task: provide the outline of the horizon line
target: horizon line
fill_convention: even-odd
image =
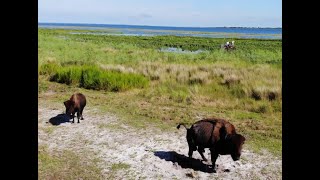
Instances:
[[[168,27],[189,28],[263,28],[278,29],[282,29],[282,27],[262,27],[256,26],[258,27],[250,26],[170,26],[152,25],[146,25],[128,24],[112,24],[94,23],[79,23],[61,22],[38,22],[38,24],[41,23],[46,24],[44,23],[57,24],[75,24],[92,25],[117,25],[121,26],[122,25],[137,26],[141,26],[158,27]]]

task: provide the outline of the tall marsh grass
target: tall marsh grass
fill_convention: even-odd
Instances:
[[[52,64],[50,65],[43,65],[40,71],[42,73],[46,73],[50,75],[50,81],[67,84],[68,85],[73,85],[81,87],[88,89],[102,90],[111,91],[123,91],[128,90],[134,88],[143,88],[148,86],[149,80],[143,76],[138,74],[117,72],[118,71],[112,71],[104,70],[96,66],[91,66],[87,65],[83,66],[71,66],[59,67],[56,65]]]

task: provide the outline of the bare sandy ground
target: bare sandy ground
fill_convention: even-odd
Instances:
[[[193,159],[187,158],[188,148],[185,136],[186,132],[184,128],[176,129],[171,132],[162,132],[158,129],[150,128],[145,130],[132,128],[121,122],[115,115],[106,113],[102,116],[96,115],[98,110],[93,108],[85,108],[84,113],[85,120],[81,120],[79,124],[69,122],[65,115],[61,114],[63,110],[63,106],[55,107],[44,107],[39,104],[38,135],[39,145],[46,145],[49,150],[53,149],[61,151],[67,150],[71,150],[82,156],[86,156],[85,152],[92,152],[92,157],[87,158],[100,158],[98,166],[102,167],[105,179],[109,179],[111,171],[111,165],[117,163],[124,163],[131,166],[127,169],[115,173],[111,179],[186,179],[190,178],[199,179],[281,179],[282,173],[282,160],[273,156],[267,152],[255,154],[244,145],[243,155],[239,161],[234,162],[229,155],[221,156],[217,159],[216,172],[212,172],[210,157],[210,152],[207,148],[205,154],[209,161],[203,163],[198,152],[194,152]],[[44,130],[50,127],[53,131],[49,133]]]

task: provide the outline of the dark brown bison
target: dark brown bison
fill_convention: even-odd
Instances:
[[[83,112],[83,110],[86,105],[86,99],[84,95],[80,93],[75,93],[77,94],[73,94],[70,99],[64,102],[64,104],[66,108],[66,114],[70,116],[73,120],[72,123],[74,123],[74,116],[77,111],[77,115],[78,123],[80,123],[79,119],[83,120],[84,119],[82,114]]]
[[[242,147],[245,141],[245,137],[241,135],[236,133],[234,126],[226,120],[215,118],[209,118],[211,119],[206,119],[195,122],[189,129],[183,124],[180,123],[177,127],[179,129],[182,124],[187,130],[187,136],[186,136],[189,148],[189,152],[188,153],[189,157],[192,157],[193,151],[198,151],[204,161],[208,160],[203,156],[204,148],[209,148],[211,152],[211,159],[213,168],[215,167],[215,163],[217,158],[219,154],[224,155],[230,154],[232,158],[235,161],[239,160],[241,155]]]

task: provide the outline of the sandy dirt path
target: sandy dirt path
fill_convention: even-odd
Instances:
[[[87,156],[82,152],[92,152],[92,157],[87,158],[100,158],[98,165],[102,168],[105,179],[184,179],[188,178],[201,179],[281,179],[282,171],[282,160],[273,156],[267,152],[256,154],[252,152],[244,146],[243,154],[240,160],[235,162],[227,155],[218,157],[216,164],[218,165],[214,174],[209,166],[210,160],[210,152],[207,148],[205,154],[209,161],[207,164],[201,161],[201,157],[198,152],[194,152],[193,159],[187,158],[188,148],[185,136],[187,131],[183,128],[177,129],[171,132],[163,132],[158,129],[151,128],[147,129],[136,129],[123,124],[115,115],[106,113],[105,115],[101,116],[96,115],[99,110],[92,108],[86,108],[83,113],[85,119],[73,124],[68,121],[65,115],[61,114],[63,110],[61,107],[44,107],[39,105],[38,116],[39,114],[38,123],[39,128],[38,135],[39,145],[46,145],[49,149],[54,149],[62,151],[67,150],[71,150],[82,156]],[[115,172],[111,172],[111,165],[117,163],[124,163],[130,165],[127,169]],[[52,132],[48,133],[44,130],[47,128],[53,128]],[[112,178],[109,173],[113,173]]]

